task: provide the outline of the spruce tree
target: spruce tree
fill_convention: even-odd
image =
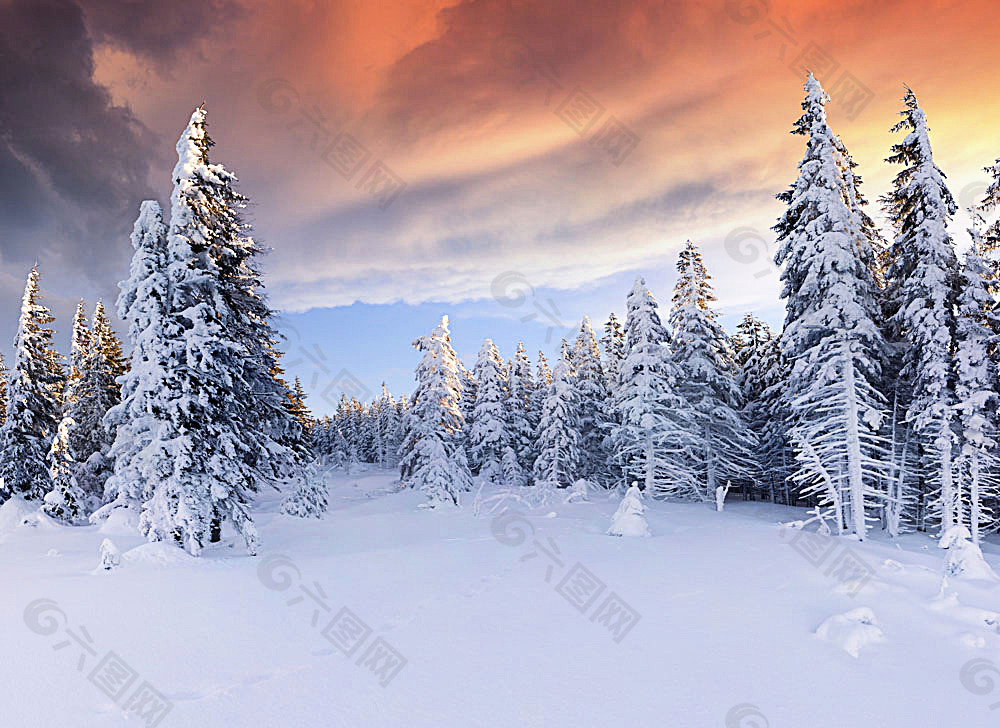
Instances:
[[[312,518],[321,519],[327,510],[329,497],[327,483],[314,465],[310,463],[299,471],[291,478],[292,484],[287,495],[281,504],[280,510],[283,514],[301,518]]]
[[[383,468],[394,467],[398,464],[399,432],[399,411],[395,400],[383,382],[381,395],[377,401],[375,429],[377,462]]]
[[[480,474],[494,483],[501,479],[500,465],[504,450],[510,442],[505,413],[506,385],[503,361],[497,348],[489,338],[483,341],[473,372],[476,384],[476,397],[473,412],[473,423],[469,431],[469,447],[472,471]]]
[[[70,433],[75,424],[71,417],[62,417],[48,455],[49,463],[50,489],[45,495],[41,510],[49,516],[68,524],[74,524],[84,517],[86,496],[78,486],[75,475],[75,463],[69,447]]]
[[[597,340],[588,317],[584,315],[579,332],[573,347],[573,359],[576,371],[575,383],[579,398],[577,417],[580,434],[580,476],[596,483],[607,484],[612,477],[608,467],[609,456],[605,449],[604,414],[609,402],[609,392]]]
[[[416,369],[417,384],[406,418],[406,435],[402,445],[401,478],[406,484],[423,492],[428,498],[431,507],[447,504],[459,505],[460,493],[471,489],[471,478],[465,452],[462,431],[463,419],[459,404],[462,394],[458,361],[450,342],[447,316],[443,316],[440,322],[429,335],[414,340],[413,346],[425,354]]]
[[[301,384],[299,377],[295,377],[293,386],[287,394],[288,403],[287,407],[291,415],[299,425],[306,439],[309,439],[313,428],[313,420],[310,412],[305,402],[307,396]]]
[[[103,496],[106,482],[113,471],[113,463],[108,456],[115,434],[104,426],[104,419],[108,412],[121,401],[121,390],[117,379],[124,371],[121,347],[107,317],[102,302],[97,302],[86,342],[86,349],[79,361],[79,373],[72,397],[68,396],[65,410],[75,423],[70,432],[70,451],[76,463],[76,478],[80,488],[93,501],[100,502]]]
[[[868,521],[880,504],[882,440],[879,434],[885,402],[878,391],[886,349],[879,321],[875,253],[861,215],[852,164],[841,141],[829,129],[825,106],[830,98],[811,74],[805,85],[803,112],[791,133],[808,137],[797,181],[777,197],[788,206],[773,229],[778,233],[777,265],[782,265],[783,297],[786,303],[786,321],[780,340],[782,357],[791,364],[783,409],[788,417],[789,437],[795,443],[799,467],[792,479],[809,493],[823,492],[840,529],[848,528],[864,539]]]
[[[679,374],[677,391],[682,395],[693,412],[699,440],[699,453],[693,465],[699,473],[706,493],[713,495],[718,487],[729,480],[745,484],[753,480],[753,454],[756,442],[743,417],[743,397],[736,380],[736,367],[729,337],[718,322],[710,306],[716,299],[700,251],[688,240],[679,256],[677,266],[679,277],[675,287],[670,321],[672,358]]]
[[[987,268],[991,295],[1000,296],[1000,213],[1000,158],[993,164],[983,169],[992,177],[982,200],[972,207],[971,212],[977,231],[980,256]]]
[[[743,417],[757,442],[754,460],[755,469],[754,480],[758,489],[766,490],[769,500],[776,502],[776,492],[783,486],[784,470],[782,461],[783,441],[780,415],[776,416],[774,412],[775,399],[781,398],[778,389],[781,372],[778,343],[767,324],[748,312],[739,325],[734,340],[738,342],[735,362],[738,370],[737,381],[742,393],[744,404]]]
[[[613,311],[604,326],[604,336],[599,340],[604,353],[603,366],[609,392],[613,392],[618,382],[621,364],[625,356],[625,337],[619,321]]]
[[[955,345],[956,309],[960,271],[948,225],[957,208],[942,173],[933,160],[926,116],[911,89],[906,88],[900,120],[891,130],[908,132],[904,140],[894,145],[887,161],[904,167],[895,177],[893,190],[882,198],[885,213],[896,234],[888,252],[885,310],[890,340],[900,351],[897,380],[900,399],[905,404],[906,422],[914,431],[908,440],[921,452],[921,471],[918,479],[920,503],[919,524],[925,524],[929,516],[938,519],[942,534],[955,524],[958,509],[957,492],[953,476],[955,392],[952,361]]]
[[[161,419],[159,437],[151,446],[169,455],[172,467],[155,482],[151,498],[144,504],[139,527],[150,540],[173,540],[196,556],[208,541],[217,539],[222,519],[227,519],[243,538],[249,553],[254,554],[258,537],[249,512],[249,502],[264,472],[260,459],[251,452],[278,450],[256,406],[253,383],[261,383],[246,362],[247,354],[258,353],[263,340],[244,306],[249,304],[231,278],[248,274],[248,268],[236,267],[235,223],[228,209],[224,190],[231,180],[222,166],[208,164],[204,109],[198,108],[177,143],[178,162],[174,169],[167,246],[169,284],[169,318],[174,347],[165,363],[171,386],[160,394]],[[265,378],[273,381],[269,367]]]
[[[243,453],[249,466],[259,477],[279,479],[295,475],[296,470],[313,459],[308,444],[308,435],[287,406],[288,388],[279,376],[278,334],[271,323],[274,314],[268,303],[259,267],[259,257],[266,252],[250,234],[250,226],[243,220],[243,211],[249,203],[246,197],[236,191],[237,177],[223,166],[210,161],[209,152],[214,143],[207,131],[206,111],[202,106],[193,112],[188,126],[177,147],[180,160],[173,173],[177,199],[172,212],[171,226],[180,212],[186,225],[198,231],[197,237],[179,232],[191,244],[193,255],[210,259],[198,263],[209,269],[221,301],[217,308],[228,337],[239,347],[236,354],[241,370],[232,383],[234,395],[241,404],[241,423],[256,435],[257,446]]]
[[[637,278],[627,299],[626,336],[626,356],[622,363],[618,387],[614,397],[617,421],[611,433],[610,442],[628,484],[635,482],[649,495],[676,495],[693,499],[710,500],[714,498],[700,489],[692,466],[697,444],[694,414],[676,390],[678,372],[670,357],[668,347],[669,336],[657,312],[658,305],[641,276]]]
[[[537,434],[538,454],[533,467],[533,476],[536,486],[544,488],[567,488],[580,477],[581,461],[579,422],[579,393],[575,385],[569,358],[569,350],[564,341],[563,352],[552,374],[552,383],[543,404]]]
[[[76,397],[76,389],[85,366],[84,362],[90,351],[91,345],[91,336],[86,317],[86,309],[85,302],[81,299],[78,304],[72,324],[70,354],[67,381],[64,392],[64,405],[68,406]]]
[[[0,475],[3,479],[2,501],[16,494],[27,499],[40,499],[49,489],[47,455],[60,418],[61,394],[64,382],[58,355],[52,345],[52,330],[47,326],[55,320],[49,310],[41,303],[37,265],[28,276],[22,299],[20,316],[14,342],[15,356],[8,384],[6,417],[0,432]]]
[[[0,428],[6,420],[7,402],[8,374],[3,358],[2,353],[0,353]]]
[[[957,409],[960,427],[960,453],[957,459],[959,525],[968,525],[973,542],[979,545],[982,532],[996,526],[996,517],[991,507],[997,496],[997,480],[1000,473],[1000,462],[996,454],[998,425],[997,400],[997,367],[989,353],[994,340],[992,323],[996,323],[996,301],[991,292],[992,270],[983,256],[981,239],[973,229],[973,245],[966,255],[962,272],[961,293],[958,300],[957,345],[955,360]]]
[[[177,386],[168,373],[167,364],[178,346],[177,335],[170,318],[170,295],[167,265],[166,228],[158,202],[146,200],[142,204],[130,238],[134,249],[129,279],[119,284],[120,292],[117,302],[118,316],[128,324],[128,337],[132,347],[129,370],[121,379],[121,401],[107,412],[103,420],[106,430],[115,436],[107,456],[113,461],[112,475],[106,480],[104,498],[106,505],[94,515],[95,520],[106,516],[112,509],[123,507],[138,511],[151,496],[153,487],[161,473],[169,473],[172,466],[168,452],[149,446],[156,439],[163,408],[161,398],[168,390]]]
[[[536,414],[533,410],[535,385],[530,362],[526,354],[523,343],[519,342],[511,363],[505,403],[507,430],[515,460],[523,469],[530,471],[533,464],[534,442],[534,435],[537,424]]]

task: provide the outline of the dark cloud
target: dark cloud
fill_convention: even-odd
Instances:
[[[35,244],[40,233],[50,236],[47,255],[64,258],[86,274],[95,275],[106,261],[109,245],[128,245],[123,237],[140,199],[152,194],[147,181],[153,136],[126,106],[115,105],[108,90],[94,81],[93,47],[79,6],[64,0],[17,0],[0,5],[0,188],[6,205],[19,208],[3,218],[13,222],[3,241],[4,263],[27,263],[39,257]]]
[[[146,0],[81,0],[87,25],[95,42],[108,44],[153,62],[162,69],[174,59],[179,51],[195,47],[197,43],[232,21],[244,17],[246,13],[240,5],[232,0],[175,0],[171,2],[150,2]]]

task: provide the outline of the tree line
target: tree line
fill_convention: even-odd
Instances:
[[[116,305],[132,350],[126,358],[99,303],[89,322],[82,303],[74,320],[68,368],[52,346],[51,315],[39,299],[38,268],[28,275],[9,376],[1,362],[0,496],[40,500],[43,511],[70,524],[127,512],[147,539],[172,541],[196,554],[229,523],[253,553],[258,539],[249,510],[253,497],[268,483],[285,493],[284,513],[316,517],[326,510],[327,492],[314,466],[368,462],[399,469],[403,485],[424,491],[430,505],[458,504],[476,478],[548,497],[562,489],[639,487],[649,495],[712,502],[733,487],[749,496],[812,507],[807,522],[863,539],[874,526],[894,536],[913,529],[968,527],[974,540],[997,526],[998,317],[1000,161],[987,168],[994,181],[971,211],[970,247],[960,262],[948,227],[957,208],[932,155],[926,116],[909,88],[894,132],[904,132],[885,161],[901,168],[880,202],[889,227],[883,232],[868,214],[856,163],[827,121],[828,95],[811,75],[793,133],[806,138],[796,180],[776,197],[786,205],[774,228],[787,318],[779,333],[748,312],[731,336],[718,321],[711,278],[699,248],[689,240],[677,256],[678,277],[666,316],[640,276],[626,297],[624,321],[611,314],[599,339],[586,316],[574,341],[564,341],[552,369],[541,351],[533,365],[521,343],[508,360],[488,338],[469,369],[452,349],[448,317],[412,344],[422,355],[412,396],[395,398],[385,388],[370,404],[343,397],[333,417],[312,418],[300,382],[285,383],[277,334],[258,265],[262,251],[242,216],[248,200],[235,190],[236,176],[210,160],[204,108],[197,109],[179,140],[168,221],[156,201],[143,202],[132,233],[133,260]]]

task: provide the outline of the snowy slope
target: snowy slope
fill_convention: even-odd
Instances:
[[[136,726],[156,724],[156,714],[127,719],[101,686],[125,704],[144,681],[174,704],[159,726],[484,726],[705,726],[839,727],[988,726],[1000,719],[1000,646],[1000,586],[954,579],[940,592],[944,553],[928,535],[906,535],[899,544],[834,539],[810,544],[835,549],[818,568],[807,560],[799,533],[776,524],[802,516],[796,509],[730,500],[722,514],[705,505],[645,501],[652,538],[616,538],[606,535],[616,500],[552,505],[506,523],[468,501],[462,509],[419,510],[421,495],[396,490],[391,473],[334,476],[330,511],[322,522],[279,515],[277,495],[264,497],[255,516],[263,541],[259,558],[248,558],[232,533],[197,560],[162,544],[147,545],[115,526],[68,528],[43,519],[32,528],[0,515],[1,635],[0,683],[10,688],[0,720],[2,726]],[[867,583],[843,583],[825,570],[845,549],[875,570]],[[122,566],[107,573],[99,569],[101,541],[109,537],[122,552]],[[104,672],[88,677],[110,650],[125,663],[117,682]],[[883,639],[856,639],[872,626],[851,620],[870,609]],[[378,675],[364,663],[374,655],[376,669],[390,665],[386,645],[407,661]],[[609,630],[630,607],[640,616],[627,633]],[[626,606],[601,623],[611,591]],[[1000,544],[984,547],[987,561],[1000,570]],[[316,593],[317,583],[327,597],[320,607],[302,589]],[[837,615],[824,639],[815,634],[821,623]],[[835,638],[844,634],[859,656],[850,655]],[[605,584],[600,591],[585,589],[591,575]],[[359,644],[349,659],[338,647]],[[339,614],[327,640],[321,632]]]

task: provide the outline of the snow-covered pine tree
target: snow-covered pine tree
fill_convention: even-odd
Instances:
[[[980,239],[979,244],[982,259],[987,266],[991,295],[1000,296],[1000,213],[1000,158],[994,164],[983,168],[991,176],[991,182],[988,186],[981,201],[974,206],[971,212]]]
[[[904,167],[895,177],[893,190],[882,198],[884,210],[895,234],[887,256],[885,308],[890,341],[901,350],[898,375],[894,376],[913,436],[907,439],[922,453],[921,460],[918,524],[923,527],[931,516],[939,521],[942,534],[956,523],[958,504],[953,470],[955,393],[952,362],[956,322],[955,317],[960,271],[952,240],[947,227],[957,207],[945,183],[945,176],[934,162],[926,117],[911,89],[907,88],[900,120],[891,130],[909,132],[901,142],[893,145],[887,161]]]
[[[402,446],[401,479],[410,486],[420,490],[428,497],[430,507],[446,504],[458,505],[461,493],[471,488],[471,478],[465,452],[462,431],[463,419],[459,404],[462,394],[458,361],[450,342],[447,316],[443,316],[440,322],[429,335],[414,340],[413,346],[425,354],[415,371],[417,383],[406,418],[406,435]]]
[[[605,453],[606,484],[624,483],[619,460],[611,455],[610,448],[611,444],[610,435],[619,423],[615,400],[616,391],[619,385],[621,367],[626,354],[625,334],[617,317],[612,311],[604,327],[604,336],[599,340],[603,351],[602,365],[605,377],[607,396],[600,415],[600,422]]]
[[[377,463],[384,468],[395,467],[398,463],[398,448],[400,443],[398,437],[399,423],[398,425],[399,414],[395,400],[383,382],[381,395],[375,404],[375,436]]]
[[[537,486],[567,488],[578,479],[581,467],[580,435],[578,414],[579,410],[579,393],[576,387],[569,358],[569,349],[564,339],[561,358],[552,372],[552,384],[547,389],[547,394],[542,407],[537,435],[538,454],[533,467],[533,478]]]
[[[139,215],[134,225],[131,240],[134,249],[129,278],[119,284],[120,291],[117,303],[118,316],[128,324],[128,337],[132,346],[129,371],[121,378],[121,401],[107,412],[103,420],[106,430],[115,436],[108,456],[113,462],[113,471],[105,485],[105,506],[93,515],[97,520],[119,506],[138,512],[152,494],[152,490],[160,476],[171,471],[170,455],[163,448],[150,447],[157,438],[162,408],[161,396],[178,385],[168,373],[167,360],[177,355],[178,335],[170,321],[170,296],[167,266],[166,227],[163,222],[161,206],[155,201],[148,200],[141,203]]]
[[[287,408],[291,415],[299,425],[307,441],[311,438],[313,426],[313,418],[305,402],[307,396],[301,384],[299,377],[295,377],[293,387],[288,391],[287,395],[288,403]]]
[[[28,276],[21,304],[21,311],[14,343],[15,356],[7,388],[7,404],[6,417],[0,432],[0,473],[3,483],[0,501],[17,494],[27,499],[40,499],[49,489],[47,454],[60,419],[61,393],[65,381],[60,367],[58,355],[52,345],[52,329],[46,327],[55,320],[48,309],[41,303],[38,271],[36,265]]]
[[[773,416],[772,388],[777,384],[780,373],[778,344],[768,325],[748,312],[738,326],[734,341],[739,344],[735,352],[735,361],[738,372],[737,382],[741,389],[744,402],[743,417],[756,439],[754,480],[759,491],[766,494],[769,500],[776,503],[776,493],[782,489],[785,475],[782,460],[783,441],[779,418]]]
[[[70,353],[68,363],[68,371],[66,384],[64,392],[64,407],[70,406],[76,395],[75,391],[82,374],[85,360],[89,353],[91,346],[91,334],[87,322],[85,302],[81,299],[78,304],[72,323]]]
[[[102,302],[97,302],[87,338],[87,347],[79,362],[79,375],[71,396],[67,395],[66,411],[75,423],[70,432],[70,451],[76,463],[76,479],[81,489],[93,503],[100,503],[104,494],[105,483],[113,471],[113,463],[107,455],[114,441],[114,433],[104,427],[104,416],[121,401],[121,391],[117,378],[125,371],[120,344],[113,332]]]
[[[636,484],[632,484],[625,493],[613,517],[611,526],[608,531],[608,535],[630,537],[649,537],[651,533],[644,515],[645,507],[642,502],[642,493]]]
[[[878,323],[878,289],[874,274],[875,254],[859,212],[851,162],[842,143],[828,127],[825,106],[829,97],[811,73],[805,85],[804,111],[791,132],[808,138],[797,181],[777,197],[788,206],[774,227],[780,244],[774,261],[780,266],[787,317],[780,341],[783,358],[791,364],[785,402],[790,436],[796,445],[799,467],[792,479],[811,493],[821,491],[833,498],[839,527],[853,530],[860,539],[866,536],[867,522],[881,503],[883,440],[879,435],[884,401],[878,391],[886,346]]]
[[[538,361],[536,367],[535,384],[531,406],[531,411],[535,412],[535,416],[536,420],[540,419],[542,410],[544,403],[548,396],[548,390],[551,388],[553,380],[552,372],[548,365],[547,360],[543,352],[539,349],[538,356]],[[537,433],[537,420],[534,424]]]
[[[609,485],[612,477],[608,464],[610,459],[605,447],[606,432],[604,428],[604,414],[609,402],[609,394],[598,343],[588,317],[584,315],[579,332],[573,347],[573,359],[576,371],[575,384],[579,397],[577,418],[580,435],[580,470],[578,476],[603,485]]]
[[[358,436],[353,408],[345,393],[342,393],[334,418],[336,435],[334,439],[335,444],[334,451],[337,455],[337,460],[343,464],[360,462],[358,451]]]
[[[997,454],[997,367],[989,352],[994,339],[993,328],[988,324],[996,322],[996,300],[991,292],[992,272],[983,255],[981,238],[973,228],[973,244],[965,257],[958,301],[957,344],[955,356],[957,410],[960,423],[960,453],[956,464],[958,496],[958,524],[968,526],[973,542],[979,545],[982,532],[996,527],[997,521],[991,507],[998,495],[997,489],[1000,464]]]
[[[377,458],[375,447],[375,437],[374,420],[371,407],[360,402],[356,398],[352,398],[352,407],[354,411],[355,427],[358,434],[359,452],[362,462],[372,463],[376,462]]]
[[[677,371],[669,356],[668,336],[657,311],[658,305],[641,277],[637,277],[627,299],[626,336],[626,356],[622,363],[619,385],[614,395],[617,420],[609,439],[628,483],[636,480],[648,495],[673,495],[704,500],[715,499],[700,488],[691,464],[696,452],[696,426],[693,413],[687,403],[676,391]]]
[[[471,463],[474,459],[471,454],[470,434],[474,420],[474,412],[477,392],[475,378],[472,370],[467,368],[461,359],[457,359],[461,394],[459,402],[459,406],[463,419],[461,437],[463,441],[467,460]]]
[[[51,517],[69,524],[76,524],[84,515],[86,496],[78,486],[75,475],[75,463],[69,447],[70,433],[75,424],[71,417],[62,417],[48,455],[50,465],[49,472],[51,483],[49,491],[45,495],[41,510]]]
[[[510,442],[510,436],[507,430],[507,419],[505,410],[506,384],[504,372],[505,366],[498,349],[490,339],[484,339],[473,370],[476,386],[476,397],[473,413],[473,423],[469,431],[469,447],[472,471],[481,475],[492,482],[498,482],[502,475],[500,465],[504,450]]]
[[[297,474],[292,478],[293,484],[288,494],[281,503],[280,510],[284,514],[301,518],[314,518],[321,519],[327,510],[329,497],[328,486],[323,475],[319,473],[316,467],[310,463],[299,470]]]
[[[313,459],[308,443],[308,435],[287,406],[287,386],[277,374],[279,370],[278,335],[271,322],[274,314],[268,303],[258,260],[266,251],[253,238],[241,212],[248,206],[247,198],[236,191],[237,177],[223,166],[210,161],[209,152],[214,143],[207,132],[206,111],[201,107],[194,111],[183,137],[185,158],[175,168],[174,183],[179,192],[178,209],[183,211],[188,222],[199,227],[200,237],[194,244],[194,255],[210,257],[215,287],[223,300],[218,310],[228,337],[241,348],[237,355],[243,371],[233,382],[234,396],[240,404],[242,422],[255,437],[257,446],[245,453],[247,463],[259,477],[278,480],[295,476],[297,470]]]
[[[511,363],[505,402],[507,430],[516,462],[525,470],[529,472],[533,464],[534,444],[534,435],[537,424],[536,413],[532,410],[535,386],[530,364],[523,343],[519,342]]]
[[[621,364],[625,357],[625,336],[620,323],[613,311],[604,326],[604,336],[599,340],[603,351],[603,367],[609,392],[613,392],[618,382]]]
[[[677,268],[679,277],[675,287],[670,318],[672,359],[679,372],[677,391],[684,397],[694,414],[699,442],[699,451],[692,466],[699,473],[703,492],[713,495],[721,484],[731,480],[746,486],[753,482],[756,439],[743,418],[743,397],[736,380],[736,367],[729,337],[718,322],[710,306],[716,299],[700,251],[690,240],[678,256]]]
[[[2,353],[0,353],[0,428],[6,420],[7,400],[8,375],[3,358]]]

